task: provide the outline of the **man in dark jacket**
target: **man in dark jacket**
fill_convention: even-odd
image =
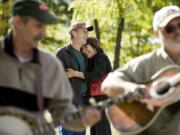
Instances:
[[[88,36],[88,31],[92,31],[93,29],[93,27],[92,26],[88,27],[85,26],[87,25],[83,22],[79,22],[71,25],[69,33],[71,37],[71,43],[68,45],[64,47],[59,49],[57,52],[57,56],[61,61],[63,63],[66,74],[69,79],[74,92],[74,104],[77,106],[87,104],[85,103],[87,99],[86,95],[87,91],[87,83],[85,80],[75,77],[72,75],[72,71],[71,69],[78,71],[84,72],[86,71],[87,63],[85,58],[80,51],[81,46],[85,44]],[[80,135],[84,135],[85,133],[86,132],[78,133],[73,132],[63,129],[62,132],[63,135],[76,135],[76,134]]]

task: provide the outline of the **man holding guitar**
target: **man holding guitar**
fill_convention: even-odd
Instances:
[[[100,112],[93,108],[89,108],[74,116],[76,119],[69,118],[63,119],[65,115],[76,112],[77,110],[72,103],[72,97],[73,95],[72,90],[61,63],[53,56],[39,48],[38,45],[41,39],[45,36],[47,24],[53,24],[58,22],[57,18],[48,12],[48,7],[43,3],[37,0],[16,0],[12,9],[12,17],[10,21],[12,25],[12,32],[8,33],[0,42],[0,134],[17,135],[54,135],[53,128],[56,126],[61,125],[71,130],[80,131],[84,130],[88,125],[92,125],[100,119]],[[44,111],[47,110],[52,114],[52,120],[48,123],[44,117]]]
[[[137,99],[133,101],[127,103],[123,103],[117,106],[113,106],[108,109],[108,113],[111,120],[116,129],[120,131],[122,135],[123,134],[140,135],[140,134],[147,135],[180,135],[180,107],[178,103],[180,95],[178,91],[180,91],[179,82],[180,78],[178,72],[180,71],[179,67],[180,63],[180,8],[177,6],[166,6],[161,9],[155,13],[153,23],[153,28],[161,44],[161,48],[148,54],[139,57],[131,61],[122,69],[110,73],[102,85],[102,89],[107,95],[112,96],[121,95],[125,95],[130,92],[141,91],[140,93],[145,97]],[[164,74],[167,78],[166,77],[160,81],[154,81],[157,83],[150,82],[150,80],[160,78]],[[163,69],[163,67],[167,69],[160,72],[153,78],[152,77],[155,73]],[[149,123],[147,120],[148,118],[153,118]],[[128,98],[129,99],[134,97],[131,94]],[[156,117],[156,112],[160,116]],[[163,107],[169,105],[167,108]],[[171,74],[173,76],[171,79]]]

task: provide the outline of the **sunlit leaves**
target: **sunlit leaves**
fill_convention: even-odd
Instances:
[[[9,0],[3,0],[2,2],[1,0],[0,7],[0,21],[1,19],[0,24],[0,36],[1,36],[5,35],[8,30],[9,26],[8,21],[11,15],[10,16],[11,12],[11,1]]]

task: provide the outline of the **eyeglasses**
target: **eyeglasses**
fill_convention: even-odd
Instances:
[[[167,34],[170,34],[178,30],[179,28],[180,30],[180,22],[176,25],[170,25],[165,27],[164,30]]]

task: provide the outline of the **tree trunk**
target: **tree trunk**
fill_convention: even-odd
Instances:
[[[120,21],[117,33],[116,43],[115,50],[114,61],[114,65],[113,70],[117,69],[119,66],[120,60],[119,59],[121,47],[121,41],[122,35],[124,24],[124,17],[122,17],[122,19]]]
[[[2,13],[0,25],[0,35],[2,36],[6,35],[6,34],[8,31],[9,26],[8,21],[10,16],[11,6],[10,8],[11,4],[11,1],[9,0],[2,0],[2,10],[1,8],[2,12]]]
[[[94,19],[95,30],[96,36],[100,43],[100,33],[99,29],[98,20],[96,19]]]

